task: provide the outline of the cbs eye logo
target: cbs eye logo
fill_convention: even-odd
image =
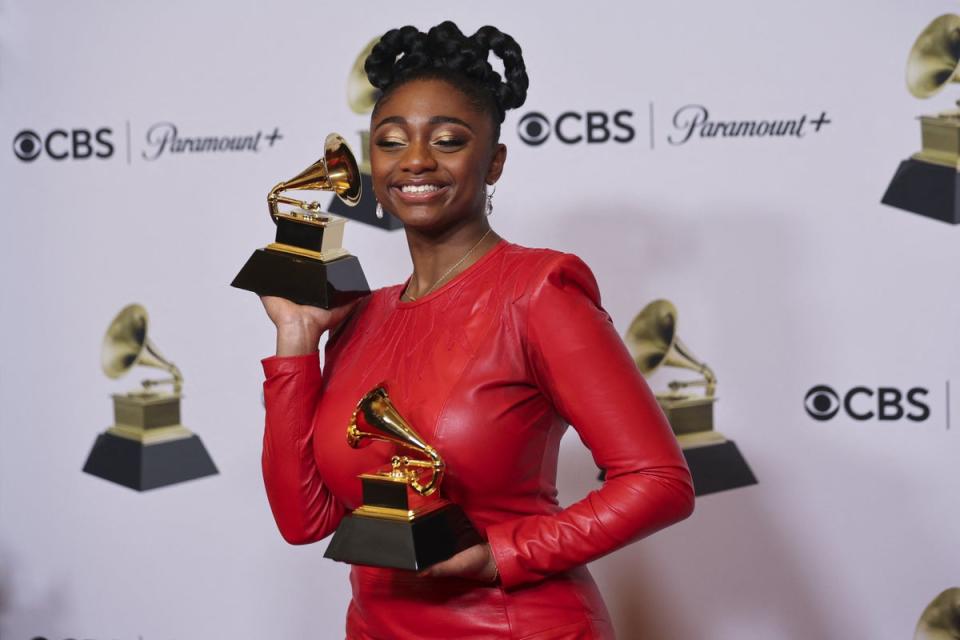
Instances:
[[[817,420],[824,421],[831,419],[837,414],[841,406],[840,398],[833,389],[825,385],[817,385],[809,390],[805,396],[804,405],[808,415]]]
[[[114,132],[106,126],[93,131],[82,128],[67,130],[57,128],[42,136],[33,130],[25,129],[15,135],[13,141],[13,151],[15,156],[23,162],[32,162],[44,153],[53,160],[60,161],[68,159],[79,160],[95,157],[103,159],[110,158],[114,152],[114,145],[110,138]]]
[[[540,146],[553,135],[562,143],[571,145],[585,142],[591,144],[611,142],[628,143],[635,139],[636,132],[631,120],[635,114],[629,110],[620,110],[611,114],[604,111],[588,111],[583,113],[571,111],[561,113],[553,122],[541,112],[530,112],[521,117],[518,123],[518,137],[529,146]]]
[[[850,418],[859,421],[875,419],[885,421],[896,421],[904,418],[916,422],[926,421],[931,415],[930,406],[922,399],[930,393],[926,388],[914,387],[905,392],[893,387],[879,387],[875,389],[863,386],[853,387],[841,397],[834,389],[826,385],[816,385],[807,392],[804,401],[805,410],[810,417],[819,421],[827,421],[836,416],[842,408]]]

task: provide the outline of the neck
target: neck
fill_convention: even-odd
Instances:
[[[426,233],[416,229],[406,228],[406,235],[414,270],[406,292],[415,298],[422,295],[442,278],[446,281],[452,278],[482,257],[488,249],[498,242],[499,236],[490,229],[485,216],[481,219],[472,219],[461,225],[436,233]],[[454,269],[447,273],[455,265]]]

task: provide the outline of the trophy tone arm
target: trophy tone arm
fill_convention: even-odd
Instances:
[[[528,584],[587,563],[691,515],[694,504],[694,490],[689,470],[670,426],[601,303],[598,286],[589,267],[573,254],[552,254],[535,270],[525,305],[526,321],[525,349],[532,379],[556,410],[555,420],[573,426],[589,449],[597,465],[607,471],[605,484],[557,513],[522,516],[487,526],[486,533],[505,590]]]
[[[286,187],[286,182],[281,182],[272,188],[267,198],[268,204],[268,211],[273,221],[276,222],[277,218],[283,216],[291,216],[280,212],[278,205],[282,203],[296,206],[309,212],[320,212],[320,203],[315,201],[310,202],[285,196],[280,194]],[[324,219],[321,215],[317,217]]]

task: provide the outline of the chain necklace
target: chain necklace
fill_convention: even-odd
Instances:
[[[404,292],[408,300],[409,301],[414,301],[427,295],[451,273],[466,260],[469,255],[478,247],[492,230],[492,228],[488,228],[488,229],[478,242],[466,252],[466,254],[452,266],[424,292],[416,298],[410,295],[408,290]],[[409,290],[409,282],[407,287]]]

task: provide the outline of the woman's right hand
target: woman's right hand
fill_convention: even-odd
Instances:
[[[319,341],[324,331],[335,329],[347,316],[360,299],[329,310],[309,305],[301,305],[281,297],[271,296],[260,296],[267,314],[277,328],[277,356],[290,356],[305,355],[318,350]]]

